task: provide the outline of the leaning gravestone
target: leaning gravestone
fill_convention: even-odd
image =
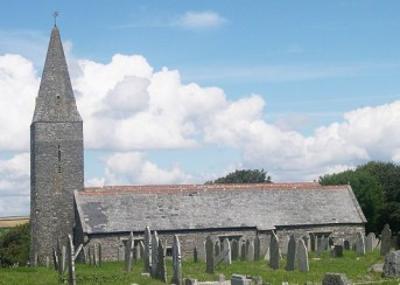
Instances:
[[[178,285],[182,285],[182,280],[183,282],[182,275],[182,262],[181,249],[180,242],[177,236],[175,234],[174,238],[172,251],[173,255],[173,278],[172,280],[173,284]]]
[[[325,273],[324,280],[323,278],[322,285],[349,285],[351,284],[347,278],[345,274],[341,273]]]
[[[383,268],[383,273],[384,277],[400,277],[400,251],[393,251],[391,252],[385,256],[385,260]]]
[[[167,283],[167,273],[165,255],[165,251],[162,243],[159,239],[158,252],[158,256],[157,261],[158,261],[156,278],[160,279],[162,282]]]
[[[231,243],[231,254],[232,260],[237,260],[239,257],[239,245],[238,240],[234,239],[233,239]]]
[[[271,236],[270,249],[269,253],[270,255],[269,260],[269,264],[271,268],[275,269],[279,269],[280,257],[279,239],[278,238],[274,232],[272,232]]]
[[[254,261],[254,254],[255,252],[254,245],[253,241],[248,240],[246,244],[246,260],[249,261]]]
[[[151,274],[153,278],[155,278],[158,271],[157,267],[158,265],[158,250],[159,240],[158,236],[157,231],[154,231],[153,233],[152,240],[151,245],[152,243],[152,259]]]
[[[389,252],[391,248],[391,244],[392,232],[389,225],[387,224],[386,224],[383,229],[381,235],[381,247],[380,252],[381,256],[385,256]]]
[[[149,273],[151,272],[152,262],[152,243],[151,245],[152,238],[150,228],[147,226],[145,230],[144,237],[144,271]]]
[[[257,234],[254,240],[254,260],[256,261],[260,260],[261,254],[261,241],[259,235]]]
[[[206,248],[206,272],[211,274],[214,273],[215,262],[214,245],[211,236],[208,236],[206,240],[205,246]]]
[[[357,254],[361,256],[365,255],[366,252],[365,247],[365,241],[364,234],[360,232],[358,232],[357,235],[356,246],[356,250]]]
[[[222,245],[223,243],[224,253],[225,253],[224,258],[224,263],[228,265],[232,264],[232,256],[231,245],[229,241],[230,240],[226,238],[225,240],[224,238]]]
[[[296,255],[295,253],[297,263],[297,267],[300,272],[308,272],[309,270],[308,251],[303,239],[299,239],[297,242],[296,249]]]
[[[296,241],[294,235],[291,235],[289,239],[288,246],[287,259],[287,263],[285,269],[288,271],[292,271],[295,269],[296,251]]]

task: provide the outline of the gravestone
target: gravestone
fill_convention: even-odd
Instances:
[[[215,246],[215,255],[216,257],[219,256],[219,255],[221,251],[221,245],[219,240],[218,239],[215,243],[214,248]]]
[[[147,226],[145,230],[144,237],[144,271],[149,273],[151,272],[152,262],[152,243],[151,245],[152,238],[150,228]]]
[[[143,241],[141,241],[139,242],[140,250],[140,255],[141,259],[144,259],[145,253],[145,246]]]
[[[295,269],[296,251],[296,241],[294,235],[291,235],[289,239],[288,246],[287,259],[287,263],[285,269],[288,271],[292,271]]]
[[[159,239],[158,250],[158,255],[157,259],[158,263],[157,268],[156,278],[160,279],[162,282],[167,283],[167,274],[166,263],[165,250],[163,245],[161,241]]]
[[[363,233],[359,232],[357,234],[356,246],[356,250],[357,254],[361,256],[365,255],[366,251],[365,246],[365,238]]]
[[[135,260],[137,261],[141,259],[141,246],[140,242],[138,242],[135,247]]]
[[[383,273],[384,277],[400,277],[400,251],[393,251],[391,252],[385,256],[385,260],[383,268]]]
[[[285,235],[285,237],[284,235],[281,241],[282,241],[281,247],[282,245],[281,250],[281,254],[284,256],[288,255],[287,254],[289,240],[289,236]]]
[[[332,256],[335,257],[343,257],[343,246],[339,244],[335,245],[334,246],[332,252]]]
[[[302,238],[303,238],[304,244],[305,244],[308,251],[311,251],[311,239],[309,234],[305,234]]]
[[[231,243],[231,256],[232,260],[237,260],[239,257],[239,245],[238,240],[234,239],[233,239]]]
[[[174,237],[172,251],[173,257],[172,255],[173,263],[173,278],[172,280],[173,284],[178,285],[182,285],[182,262],[181,249],[180,242],[177,236],[175,235]]]
[[[240,259],[241,261],[245,261],[246,260],[247,252],[246,244],[244,241],[241,243],[240,250]]]
[[[98,265],[101,266],[102,262],[102,246],[99,242],[97,245],[98,255]]]
[[[350,250],[350,241],[346,240],[344,240],[344,249],[346,250]]]
[[[71,285],[76,285],[75,263],[75,251],[72,237],[69,233],[68,235],[67,249],[68,263],[68,284]]]
[[[269,264],[271,268],[275,269],[279,269],[280,257],[279,239],[278,238],[274,232],[272,232],[271,235],[270,249],[269,253],[270,255],[269,260]]]
[[[325,275],[322,282],[322,285],[349,285],[351,284],[347,278],[345,274],[341,273],[325,273]]]
[[[248,276],[236,274],[232,274],[231,281],[231,285],[251,285],[252,283],[252,279],[248,278],[246,277]]]
[[[158,271],[157,267],[158,265],[158,250],[159,240],[158,236],[157,231],[154,231],[152,237],[152,243],[151,241],[152,247],[152,261],[151,274],[153,278],[155,278]]]
[[[133,234],[131,231],[129,238],[126,243],[125,246],[125,271],[130,272],[131,272],[132,268],[133,259],[133,255],[134,241]]]
[[[193,257],[194,263],[197,263],[198,261],[198,256],[197,247],[195,246],[193,250]]]
[[[303,239],[299,239],[297,242],[296,249],[296,255],[295,253],[297,263],[297,267],[299,271],[304,272],[308,272],[309,270],[308,251]]]
[[[254,254],[255,252],[254,245],[253,241],[248,240],[246,243],[246,260],[249,261],[254,261]]]
[[[224,263],[228,265],[232,264],[232,260],[231,253],[232,255],[231,249],[231,245],[229,241],[229,239],[225,238],[223,241],[224,256]]]
[[[261,241],[259,235],[257,234],[254,240],[254,260],[256,261],[260,260],[261,254]]]
[[[385,256],[389,252],[391,248],[391,244],[392,232],[389,225],[387,224],[386,224],[383,229],[381,233],[381,247],[380,252],[381,256]]]
[[[212,238],[209,235],[206,240],[205,246],[206,248],[206,272],[211,274],[214,273],[215,261],[214,246]]]

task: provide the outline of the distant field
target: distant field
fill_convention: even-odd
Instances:
[[[0,217],[0,231],[2,227],[3,228],[9,228],[14,227],[18,225],[28,223],[29,221],[29,217]]]
[[[399,280],[393,279],[383,279],[379,273],[373,273],[369,272],[369,267],[378,262],[382,262],[382,259],[377,252],[371,253],[363,257],[357,257],[354,252],[346,251],[344,258],[331,258],[327,252],[319,260],[310,258],[310,272],[304,273],[296,271],[292,272],[288,272],[282,269],[274,271],[266,265],[266,261],[248,262],[236,261],[231,266],[220,265],[217,269],[215,274],[209,274],[205,273],[205,263],[201,262],[195,263],[191,261],[183,261],[183,268],[184,278],[195,278],[202,281],[209,280],[218,280],[218,274],[223,273],[228,280],[233,273],[245,274],[256,276],[261,276],[264,282],[268,282],[272,285],[280,285],[286,281],[290,284],[303,284],[307,281],[320,284],[325,272],[344,272],[354,282],[361,284],[371,284],[375,283],[384,284],[399,284]],[[159,281],[141,276],[143,266],[142,262],[135,264],[132,272],[128,273],[124,272],[124,266],[122,262],[110,262],[104,264],[98,268],[82,264],[77,265],[77,285],[90,284],[107,284],[126,285],[134,283],[142,285],[159,285],[164,284]],[[0,284],[40,285],[49,284],[59,284],[57,275],[54,270],[45,268],[28,268],[23,267],[12,269],[0,269]],[[167,264],[168,274],[169,281],[172,276],[172,267],[170,259]],[[282,260],[282,268],[286,262]]]

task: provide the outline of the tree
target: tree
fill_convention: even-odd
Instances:
[[[2,266],[10,266],[16,264],[22,265],[26,265],[28,261],[29,257],[30,243],[30,224],[23,224],[11,229],[0,237],[0,258]]]
[[[366,171],[361,169],[355,170],[348,170],[340,173],[327,175],[320,177],[319,182],[323,185],[337,185],[350,184],[367,220],[366,229],[368,232],[373,231],[375,232],[379,230],[380,215],[384,205],[384,197],[383,188],[379,183],[377,178]]]
[[[261,170],[255,169],[253,170],[250,169],[246,170],[236,170],[223,177],[221,177],[213,181],[209,181],[205,183],[208,184],[219,184],[226,183],[230,184],[235,183],[271,183],[271,177],[267,176],[267,172],[262,169]]]

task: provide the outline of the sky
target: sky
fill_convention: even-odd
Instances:
[[[0,192],[0,216],[29,214],[29,130],[50,34],[54,23],[53,12],[58,10],[57,24],[61,33],[78,107],[84,121],[85,159],[85,185],[200,183],[217,178],[236,169],[252,168],[265,169],[274,181],[317,181],[319,176],[352,168],[372,160],[400,162],[400,37],[399,1],[393,1],[185,1],[8,1],[0,0]]]

